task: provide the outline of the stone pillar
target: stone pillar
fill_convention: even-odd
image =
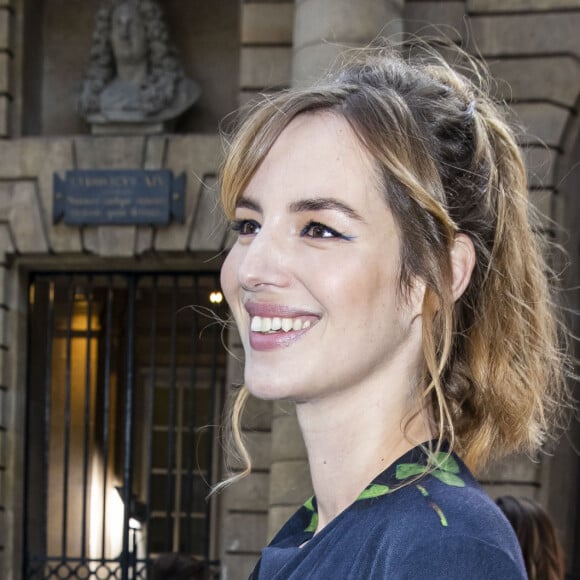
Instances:
[[[295,9],[293,43],[292,85],[305,84],[324,74],[344,48],[364,46],[381,34],[389,36],[403,32],[402,19],[404,0],[300,0],[296,0]],[[278,403],[274,407],[272,427],[272,441],[268,530],[270,539],[292,513],[312,494],[312,490],[306,451],[296,417],[294,405]]]
[[[272,426],[272,442],[271,457],[268,532],[269,540],[277,532],[284,523],[313,492],[311,483],[306,450],[297,420],[294,404],[278,402],[274,404]]]
[[[294,85],[307,83],[321,76],[335,61],[337,57],[345,48],[365,46],[376,37],[399,35],[403,30],[403,14],[404,0],[319,0],[296,0],[294,28],[292,75]]]

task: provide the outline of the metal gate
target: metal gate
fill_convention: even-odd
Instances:
[[[24,577],[28,579],[69,578],[109,579],[150,578],[155,560],[162,554],[182,554],[215,567],[215,512],[205,498],[216,475],[218,460],[215,426],[220,415],[225,377],[226,354],[221,342],[222,328],[211,313],[225,317],[217,274],[78,274],[38,273],[31,276],[29,288],[29,341],[24,552]]]

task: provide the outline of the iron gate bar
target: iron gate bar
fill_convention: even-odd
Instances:
[[[175,396],[176,384],[175,361],[176,321],[176,316],[171,316],[170,339],[170,384],[169,407],[169,422],[167,426],[168,433],[167,442],[168,449],[167,458],[167,465],[166,486],[167,492],[166,534],[165,552],[171,552],[175,541],[175,523],[172,527],[172,509],[175,510],[174,502],[175,496],[173,472],[175,460],[175,447],[174,443],[175,427]],[[171,296],[171,308],[170,312],[175,313],[176,309],[176,300],[177,280],[174,275],[173,280]],[[175,516],[173,521],[178,521],[179,515],[174,510]]]
[[[207,439],[208,453],[207,480],[209,482],[213,481],[213,446],[215,415],[216,407],[215,409],[216,396],[210,398],[211,402],[210,410],[211,420]],[[217,356],[217,325],[212,323],[212,351],[211,374],[210,392],[215,393],[216,391],[217,374],[216,370]],[[205,553],[209,554],[210,528],[209,505],[206,501],[205,533]]]
[[[72,323],[74,304],[74,280],[72,276],[69,279],[68,295],[69,293],[69,305],[67,318],[66,337],[66,359],[65,382],[65,436],[63,490],[63,522],[62,549],[63,559],[67,557],[68,521],[68,483],[69,469],[70,447],[70,424],[71,418],[70,414],[71,400],[71,362],[72,356],[71,351]]]
[[[46,351],[46,362],[47,370],[45,380],[45,406],[44,423],[45,441],[49,442],[52,406],[51,401],[52,352],[52,340],[47,340]],[[45,514],[45,521],[48,521],[48,512],[49,508],[48,497],[48,492],[50,449],[49,445],[45,445],[44,450],[44,470],[43,503]],[[52,336],[54,324],[54,305],[56,289],[53,280],[49,284],[49,289],[47,315],[47,327],[49,336]],[[42,544],[45,554],[47,550],[48,538],[47,526],[42,526],[43,531]],[[35,302],[38,298],[36,295]]]
[[[153,476],[152,472],[153,460],[153,422],[154,388],[156,381],[157,372],[155,356],[157,347],[158,287],[158,276],[154,275],[152,279],[152,303],[151,307],[152,313],[150,338],[149,367],[149,380],[147,384],[147,404],[146,412],[148,419],[149,430],[147,435],[148,463],[147,467],[148,481],[146,515],[146,528],[148,531],[146,539],[146,554],[150,554],[151,536],[151,512],[152,490]]]
[[[109,437],[110,392],[111,351],[112,317],[113,289],[113,279],[111,275],[108,276],[106,314],[105,353],[103,420],[103,495],[102,512],[101,557],[104,562],[105,557],[106,537],[105,538],[106,526],[107,485],[108,475],[109,451],[110,442]]]
[[[195,493],[194,484],[194,465],[193,460],[195,448],[195,431],[194,427],[195,399],[195,387],[197,380],[197,365],[193,364],[191,368],[189,391],[189,419],[187,427],[188,439],[190,446],[189,452],[187,455],[187,482],[188,496],[187,509],[186,513],[187,519],[193,528],[193,519],[192,515],[194,510]],[[196,337],[198,332],[197,317],[197,313],[193,309],[191,324],[190,359],[195,362],[197,354],[197,342]],[[198,278],[194,276],[192,280],[193,292],[192,298],[194,304],[198,304],[199,294],[199,283]],[[193,550],[193,529],[188,535],[188,544],[186,551],[192,554]],[[206,552],[206,558],[210,555]]]
[[[132,453],[133,431],[133,373],[134,351],[136,280],[135,276],[130,276],[128,285],[127,316],[127,331],[126,376],[126,386],[124,457],[123,481],[124,511],[123,542],[123,550],[121,558],[122,568],[122,580],[128,580],[129,574],[130,555],[129,550],[129,524],[132,488]]]
[[[86,540],[87,518],[87,504],[88,470],[89,442],[90,433],[89,430],[90,423],[91,395],[92,388],[90,371],[91,373],[92,308],[92,285],[93,279],[91,274],[87,281],[87,325],[86,346],[85,369],[85,392],[84,427],[83,469],[83,500],[82,515],[81,546],[81,558],[86,559]]]

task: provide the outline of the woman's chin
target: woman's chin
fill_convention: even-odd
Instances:
[[[300,394],[296,391],[299,389],[298,385],[292,385],[285,382],[283,383],[278,381],[264,382],[263,380],[255,381],[246,379],[244,384],[252,395],[253,396],[259,399],[266,400],[295,400],[300,399]]]

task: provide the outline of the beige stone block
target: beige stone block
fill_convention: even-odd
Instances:
[[[0,308],[0,348],[9,348],[9,326],[10,322],[9,318],[11,313],[5,308]]]
[[[271,457],[271,436],[270,432],[252,431],[245,430],[243,434],[244,443],[250,456],[252,469],[257,470],[265,471],[269,470]],[[244,466],[241,460],[239,461],[230,461],[229,469],[236,470],[242,469]]]
[[[291,73],[292,49],[284,47],[242,47],[240,61],[240,87],[243,89],[282,88],[290,85]]]
[[[135,255],[139,255],[153,250],[154,228],[150,226],[137,226],[135,234],[135,246],[134,251]]]
[[[5,388],[0,388],[0,427],[7,428],[8,411],[7,407],[8,401],[7,393]],[[1,446],[3,442],[3,438],[0,442],[0,456],[2,453]],[[3,463],[0,457],[0,465],[4,464]],[[1,430],[0,433],[4,434]]]
[[[232,554],[227,553],[220,559],[221,577],[228,580],[247,580],[250,576],[259,558],[259,554],[252,555]]]
[[[313,494],[308,463],[305,459],[297,461],[286,461],[273,463],[271,467],[270,476],[270,505],[287,505],[296,506],[300,505]]]
[[[271,506],[268,517],[268,535],[267,542],[270,542],[276,534],[297,510],[301,506],[277,506],[272,508]]]
[[[560,145],[563,136],[564,130],[571,116],[568,109],[547,103],[517,103],[512,106],[516,118],[524,130],[523,134],[519,134],[519,142],[523,144],[528,144],[541,142],[549,146],[556,147]]]
[[[273,405],[273,416],[276,417],[291,415],[296,413],[296,407],[295,403],[288,401],[275,401]]]
[[[11,43],[11,33],[12,17],[11,13],[8,9],[4,7],[0,7],[0,50],[11,50],[12,46]]]
[[[508,100],[522,100],[551,101],[560,105],[571,107],[575,106],[577,95],[577,88],[580,83],[580,63],[573,56],[556,56],[552,57],[541,57],[525,59],[511,59],[491,60],[489,64],[491,72],[495,78],[499,80],[497,85],[498,96]]]
[[[225,217],[219,201],[219,191],[216,176],[211,176],[204,177],[197,200],[197,204],[192,225],[191,237],[188,243],[188,249],[192,251],[218,251],[223,247],[223,243],[227,233],[228,223]]]
[[[204,178],[217,174],[223,153],[219,137],[215,135],[188,135],[178,136],[174,135],[169,138],[166,163],[166,168],[172,170],[175,176],[186,173],[185,224],[173,224],[166,228],[159,228],[156,233],[155,240],[155,250],[160,252],[167,251],[185,251],[192,236],[192,226],[201,185]]]
[[[14,183],[11,181],[0,181],[0,221],[9,222],[12,209],[12,202]]]
[[[321,43],[306,46],[295,50],[292,62],[292,85],[300,87],[309,84],[325,77],[329,71],[337,68],[343,60],[342,54],[344,53],[346,47],[335,44],[320,42]]]
[[[16,164],[12,171],[15,178],[30,178],[30,176],[37,176],[38,184],[38,192],[41,202],[41,208],[44,213],[43,220],[48,226],[48,237],[51,250],[57,253],[77,253],[82,250],[80,234],[78,228],[72,228],[61,223],[53,224],[53,180],[55,171],[63,178],[66,170],[74,169],[73,142],[71,138],[27,138],[15,141]],[[5,161],[3,167],[4,172],[8,166]]]
[[[529,55],[540,54],[545,55],[566,53],[580,55],[580,11],[575,12],[495,16],[475,16],[470,19],[471,36],[481,54],[487,58],[499,55]]]
[[[9,288],[7,283],[9,278],[9,275],[6,268],[0,264],[0,307],[10,304]],[[0,385],[2,385],[2,379],[0,373]]]
[[[136,231],[136,226],[87,226],[82,231],[83,244],[84,250],[103,257],[133,257],[135,249]]]
[[[5,264],[8,255],[12,255],[15,251],[13,243],[13,236],[8,223],[0,223],[0,264]]]
[[[467,8],[470,13],[501,12],[532,11],[543,11],[551,9],[580,8],[580,0],[467,0]]]
[[[222,541],[225,549],[229,552],[255,552],[257,555],[265,545],[267,534],[267,514],[245,513],[230,513],[224,517]]]
[[[538,462],[534,462],[524,455],[518,455],[509,457],[490,466],[483,472],[478,475],[478,481],[486,483],[498,483],[505,482],[522,484],[537,484],[540,482],[541,470],[541,464]]]
[[[286,3],[266,3],[254,4],[242,3],[241,8],[241,43],[246,44],[292,44],[292,40],[294,20],[294,5],[291,1]]]
[[[12,94],[11,80],[11,76],[12,58],[9,52],[0,52],[0,92],[3,93]]]
[[[539,499],[540,490],[537,486],[522,484],[505,483],[507,484],[482,484],[484,489],[494,500],[501,496],[508,495],[516,497],[527,497],[535,500]]]
[[[7,95],[0,95],[0,137],[10,137],[10,119],[9,115],[11,107],[11,103]]]
[[[148,169],[152,170],[164,168],[164,161],[167,150],[167,136],[159,136],[148,136],[146,139],[146,145],[144,169]]]
[[[275,94],[275,91],[270,92],[259,90],[245,89],[241,90],[238,96],[238,105],[239,109],[246,110],[250,109],[257,103],[262,101],[264,95],[271,95]]]
[[[260,511],[266,513],[268,509],[269,487],[269,473],[251,473],[250,475],[232,485],[224,490],[222,497],[222,505],[224,510],[229,511]]]
[[[23,254],[30,253],[49,253],[49,242],[47,236],[47,225],[44,221],[45,216],[41,214],[41,205],[38,194],[37,182],[29,181],[24,181],[14,184],[12,197],[11,228],[14,233],[14,241],[17,251]]]
[[[273,405],[271,401],[262,400],[252,396],[250,396],[243,414],[243,423],[244,429],[252,429],[270,431],[272,426],[272,411]]]
[[[92,137],[79,137],[74,140],[77,164],[77,169],[141,169],[143,164],[145,141],[144,136],[130,136],[100,137],[90,136]]]
[[[405,32],[419,36],[426,35],[431,35],[444,33],[449,39],[456,40],[461,40],[467,38],[465,23],[465,4],[462,2],[443,1],[435,2],[429,2],[421,1],[419,2],[405,2],[404,11],[404,18]]]
[[[227,367],[227,376],[228,384],[238,386],[243,384],[244,380],[243,354],[242,352],[238,353],[237,352],[232,356],[228,356]]]
[[[366,45],[378,35],[390,36],[402,32],[404,2],[400,0],[389,1],[363,0],[311,0],[297,5],[295,19],[294,46],[300,48],[310,44],[315,44],[322,41],[343,44],[361,44]]]
[[[5,431],[0,431],[0,466],[6,466],[8,460],[7,453],[7,437]],[[6,393],[4,393],[3,396],[6,397]]]
[[[553,173],[556,159],[558,154],[556,150],[545,147],[528,147],[523,149],[525,161],[528,172],[528,181],[531,188],[554,188],[554,177]]]
[[[556,196],[553,190],[542,189],[538,190],[530,190],[529,195],[530,202],[535,212],[535,217],[539,222],[540,229],[547,229],[553,226],[552,220],[554,219],[553,210]]]
[[[307,453],[296,415],[297,414],[293,413],[287,415],[274,417],[272,424],[272,458],[277,461],[286,460],[303,459],[307,459]]]
[[[0,387],[6,387],[8,383],[8,374],[9,356],[7,351],[0,349]]]

